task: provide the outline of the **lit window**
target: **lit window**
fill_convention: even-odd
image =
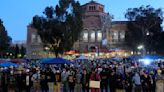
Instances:
[[[88,34],[89,33],[85,32],[83,34],[83,40],[84,42],[88,42]]]
[[[33,38],[31,38],[32,42],[31,40],[32,43],[36,42],[36,35],[34,34],[33,33],[31,37]]]
[[[122,41],[125,37],[125,33],[126,32],[122,31],[120,33],[120,38]]]
[[[95,42],[95,32],[91,32],[90,36],[90,40],[91,42]]]
[[[113,39],[118,40],[118,32],[116,31],[117,32],[113,32]]]
[[[38,43],[41,43],[42,42],[40,36],[36,37],[38,38]]]
[[[102,32],[98,31],[100,32],[97,32],[97,41],[101,41],[102,39]]]

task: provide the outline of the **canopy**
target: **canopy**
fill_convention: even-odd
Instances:
[[[10,62],[17,63],[18,64],[23,63],[27,63],[29,61],[26,59],[10,59]]]
[[[12,66],[17,67],[19,65],[14,63],[7,61],[9,62],[4,62],[0,64],[1,67],[8,67]]]
[[[70,61],[62,58],[52,58],[50,59],[48,61],[48,59],[42,62],[42,64],[72,64],[74,63]]]
[[[79,57],[75,59],[78,60],[88,60],[88,58],[86,56],[82,55]]]
[[[49,61],[53,59],[54,58],[43,58],[38,61],[41,62],[41,63]]]
[[[111,59],[115,61],[120,61],[124,59],[119,57],[115,57]]]
[[[134,55],[130,56],[129,55],[128,59],[133,60],[137,60],[141,57],[140,56]]]
[[[163,56],[153,55],[148,55],[144,56],[140,59],[150,59],[155,60],[160,59],[164,59],[164,57]]]

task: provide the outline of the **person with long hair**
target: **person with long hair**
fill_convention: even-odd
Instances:
[[[100,76],[97,71],[98,70],[93,68],[90,76],[90,81],[93,81],[91,80],[96,81],[100,81]],[[100,88],[91,88],[91,92],[100,92]]]

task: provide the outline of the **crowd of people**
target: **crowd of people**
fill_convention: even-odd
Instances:
[[[139,66],[139,63],[128,61],[130,62],[126,62],[120,61],[118,62],[98,60],[93,60],[91,61],[75,61],[74,60],[75,64],[67,65],[66,64],[62,65],[42,65],[38,64],[33,66],[27,65],[22,66],[22,68],[14,67],[1,67],[0,70],[0,92],[164,92],[164,67],[160,67],[164,64],[161,61],[158,65],[158,67],[154,68]],[[90,85],[90,81],[96,81],[100,82],[100,88],[91,88]]]

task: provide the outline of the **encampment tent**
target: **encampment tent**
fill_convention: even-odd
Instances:
[[[70,61],[62,58],[51,58],[53,59],[46,60],[41,63],[43,64],[72,64],[74,63]]]

